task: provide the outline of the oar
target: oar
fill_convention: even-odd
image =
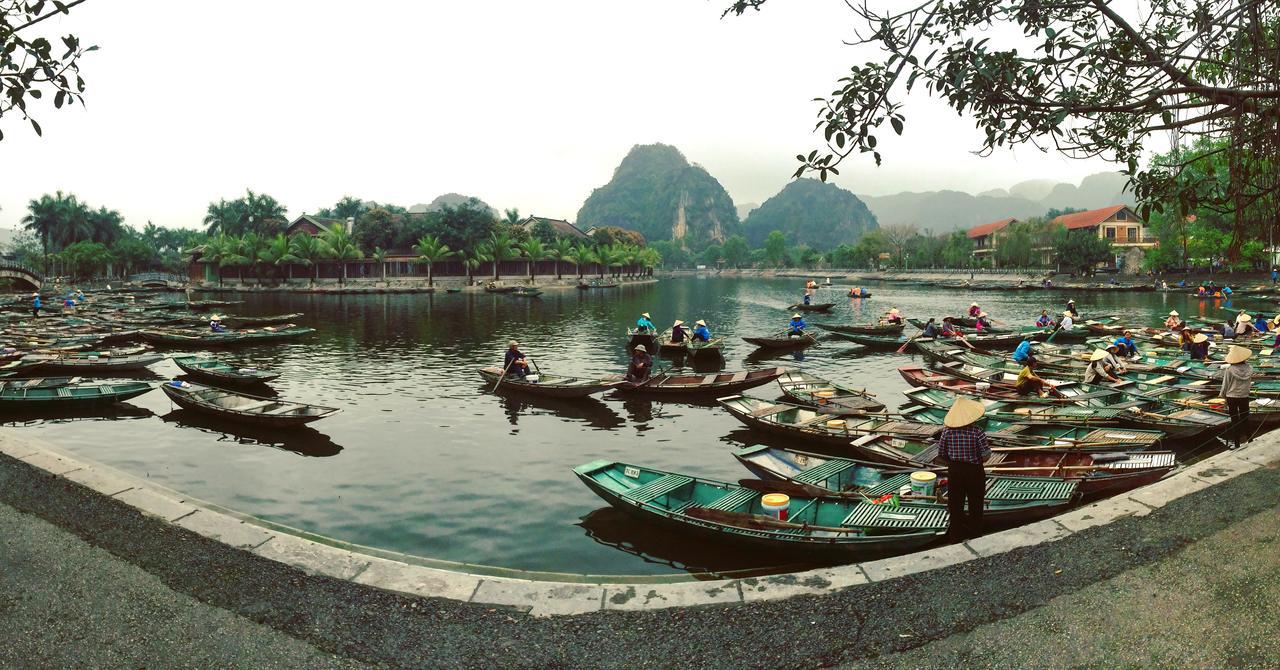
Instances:
[[[922,330],[919,334],[914,335],[905,342],[896,352],[898,354],[903,354],[906,350],[909,345],[923,333]]]
[[[692,518],[742,528],[800,529],[798,530],[838,533],[862,533],[862,528],[816,526],[807,524],[801,524],[782,521],[766,516],[736,512],[732,512],[695,507],[685,509],[683,514]]]
[[[498,380],[495,384],[491,392],[495,392],[504,379],[507,372],[516,359],[512,359],[512,361],[505,366]]]

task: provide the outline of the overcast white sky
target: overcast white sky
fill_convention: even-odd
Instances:
[[[294,215],[331,204],[345,194],[408,206],[450,191],[478,196],[498,208],[572,219],[590,191],[608,181],[615,166],[634,143],[672,143],[720,180],[737,203],[761,202],[784,186],[795,167],[794,156],[815,147],[813,98],[826,95],[849,65],[866,58],[840,42],[852,32],[851,15],[840,0],[773,0],[762,13],[721,20],[725,0],[484,0],[415,2],[299,0],[188,2],[149,0],[89,0],[50,27],[102,47],[83,60],[87,106],[66,111],[40,104],[41,139],[14,115],[5,115],[1,145],[0,227],[16,227],[29,199],[60,189],[123,212],[129,225],[198,226],[209,201],[241,195],[246,187],[278,197]],[[1107,163],[1070,161],[1029,147],[985,159],[971,155],[981,139],[971,122],[918,95],[907,112],[907,136],[882,142],[886,164],[877,169],[869,158],[844,165],[837,184],[870,195],[946,188],[974,192],[1036,178],[1071,181],[1111,167]]]

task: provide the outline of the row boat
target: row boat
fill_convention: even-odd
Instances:
[[[214,359],[196,356],[174,356],[173,361],[183,372],[200,381],[217,385],[248,386],[261,385],[278,378],[281,374],[252,368],[242,368]]]
[[[820,409],[825,413],[839,415],[881,411],[885,409],[884,404],[874,399],[874,394],[867,392],[864,388],[860,390],[834,383],[822,378],[802,372],[792,371],[783,375],[778,381],[782,393],[790,400],[799,404]]]
[[[713,398],[733,394],[772,382],[788,372],[786,368],[776,367],[755,370],[706,374],[657,374],[642,382],[623,382],[616,387],[616,392],[647,395],[699,396]]]
[[[535,379],[522,379],[511,376],[503,377],[504,371],[498,367],[487,367],[478,371],[487,384],[492,384],[498,389],[513,391],[517,390],[536,395],[559,398],[581,398],[619,386],[625,382],[616,378],[588,379],[543,373],[538,373]]]
[[[108,352],[77,352],[51,355],[36,354],[27,356],[23,360],[32,363],[41,372],[80,374],[98,374],[140,370],[167,358],[161,354],[152,353],[117,355],[112,355]]]
[[[790,305],[787,309],[794,311],[813,312],[826,312],[831,310],[835,305],[835,303],[817,303],[805,304],[802,303]]]
[[[813,326],[829,332],[869,335],[898,335],[902,333],[905,327],[903,324],[889,324],[883,323],[859,325],[849,325],[814,323]]]
[[[144,382],[80,382],[76,379],[60,378],[56,382],[40,379],[5,382],[0,389],[0,403],[8,409],[32,409],[52,407],[83,407],[109,404],[127,400],[147,392],[153,388],[151,384]]]
[[[182,408],[213,415],[233,421],[276,428],[286,428],[297,427],[324,418],[340,411],[334,408],[249,395],[183,381],[175,380],[161,385],[162,390],[176,404]]]
[[[743,337],[743,341],[761,348],[778,349],[791,349],[808,347],[817,343],[817,338],[809,333],[802,333],[798,336],[792,335],[790,330],[784,330],[762,337]]]

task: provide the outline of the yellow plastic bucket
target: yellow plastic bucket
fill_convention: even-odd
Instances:
[[[814,395],[817,399],[818,404],[826,404],[835,395],[834,391],[824,390],[814,392]]]
[[[933,496],[937,480],[936,473],[928,471],[916,471],[911,474],[910,479],[910,488],[912,496],[922,496],[926,497]]]
[[[762,508],[766,515],[776,518],[782,521],[787,521],[789,512],[789,495],[778,493],[769,493],[763,495],[761,501]]]
[[[834,420],[829,420],[825,423],[828,429],[837,430],[843,430],[847,423],[843,420],[836,419]]]

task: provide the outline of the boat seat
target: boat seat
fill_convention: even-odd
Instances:
[[[56,388],[56,395],[59,397],[71,397],[72,394],[69,388],[65,386]]]
[[[1080,442],[1105,445],[1111,443],[1131,443],[1135,442],[1153,444],[1160,440],[1162,434],[1149,432],[1135,432],[1114,428],[1112,429],[1097,429],[1080,438]]]
[[[263,411],[262,414],[267,415],[279,415],[295,411],[298,407],[291,404],[283,404],[279,407],[278,407]]]
[[[732,383],[744,381],[747,377],[749,373],[744,371],[733,374],[726,382]]]
[[[988,477],[985,496],[989,500],[1070,500],[1074,495],[1079,481],[1056,478],[1026,477]]]
[[[756,492],[750,489],[742,488],[732,490],[723,496],[708,504],[701,506],[707,509],[726,511],[734,511],[740,506],[753,500],[757,496]]]
[[[644,485],[621,494],[624,498],[639,503],[648,503],[681,487],[692,482],[692,478],[683,475],[671,474],[666,474]]]
[[[861,503],[857,504],[841,524],[845,526],[865,526],[885,528],[914,529],[945,529],[949,523],[949,516],[945,507],[939,506],[924,506],[896,507],[884,504]]]
[[[784,407],[776,404],[771,404],[750,412],[749,416],[753,418],[759,418],[766,415],[775,413],[785,408]]]
[[[265,400],[252,403],[245,405],[232,408],[236,411],[255,411],[276,403],[278,401],[272,400]]]
[[[817,484],[842,474],[859,466],[855,462],[842,459],[833,459],[797,474],[794,480],[808,484]]]
[[[910,484],[910,475],[907,473],[901,473],[887,478],[875,485],[864,490],[864,493],[869,497],[873,498],[887,494],[896,492],[904,486]]]

